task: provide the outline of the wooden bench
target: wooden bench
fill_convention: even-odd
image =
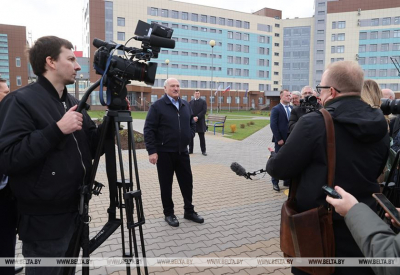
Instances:
[[[222,127],[222,133],[224,136],[224,125],[227,116],[217,115],[209,115],[207,119],[206,118],[206,123],[207,129],[208,131],[208,126],[213,126],[214,128],[214,136],[215,134],[215,128],[218,127]]]

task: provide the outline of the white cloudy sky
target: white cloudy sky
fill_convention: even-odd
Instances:
[[[1,7],[0,24],[19,25],[27,27],[27,32],[31,32],[33,41],[42,36],[47,35],[55,35],[69,40],[76,46],[78,50],[82,50],[82,35],[81,31],[82,17],[82,0],[70,0],[66,1],[54,0],[9,0],[7,1],[2,1]],[[248,2],[245,0],[181,0],[181,2],[186,2],[246,12],[253,12],[266,7],[283,11],[283,18],[306,17],[311,17],[314,12],[314,0],[253,0]],[[131,0],[134,1],[144,1],[142,0]]]

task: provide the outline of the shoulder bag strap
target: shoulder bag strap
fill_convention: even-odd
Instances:
[[[335,143],[335,135],[333,122],[332,118],[330,114],[327,110],[323,108],[319,110],[322,114],[324,118],[325,128],[326,128],[327,144],[326,148],[327,152],[328,169],[327,182],[329,187],[333,188],[333,184],[335,171],[336,156]],[[289,200],[294,200],[296,196],[298,181],[300,180],[297,178],[293,178],[292,181],[289,196]]]

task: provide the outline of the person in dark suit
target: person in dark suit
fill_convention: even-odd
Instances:
[[[184,218],[199,223],[203,223],[204,219],[194,211],[194,207],[192,203],[193,187],[193,180],[188,149],[188,144],[195,134],[195,123],[193,119],[192,111],[188,102],[180,98],[180,85],[178,80],[174,78],[170,78],[165,81],[164,85],[165,95],[151,105],[145,121],[144,132],[144,138],[149,157],[149,163],[156,164],[161,192],[161,199],[164,210],[165,220],[170,226],[179,227],[179,222],[177,218],[174,214],[174,204],[172,198],[172,186],[174,173],[175,173],[182,195],[184,202]]]
[[[292,108],[292,106],[290,106],[291,96],[290,92],[287,90],[282,90],[280,93],[280,103],[272,108],[270,118],[270,125],[273,135],[272,141],[275,142],[275,152],[278,152],[281,147],[283,146],[286,141],[288,134],[288,127],[289,119]],[[273,190],[280,192],[279,183],[279,179],[272,177],[271,178],[273,185]],[[288,186],[288,182],[284,182],[284,186]]]
[[[207,105],[206,101],[200,98],[200,91],[196,90],[194,94],[194,99],[189,102],[191,109],[192,107],[193,114],[193,118],[196,123],[196,133],[198,134],[200,141],[200,145],[201,151],[204,156],[207,156],[206,150],[206,146],[204,134],[206,132],[206,128],[205,117],[207,110]],[[193,137],[190,141],[189,146],[189,154],[193,154],[193,149],[194,139]]]

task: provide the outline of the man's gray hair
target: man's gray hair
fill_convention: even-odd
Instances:
[[[294,91],[290,93],[293,95],[296,95],[300,97],[301,97],[301,93],[298,91]]]
[[[312,93],[313,90],[311,86],[304,86],[301,91],[301,95],[303,95],[303,94],[306,89],[310,89]]]

